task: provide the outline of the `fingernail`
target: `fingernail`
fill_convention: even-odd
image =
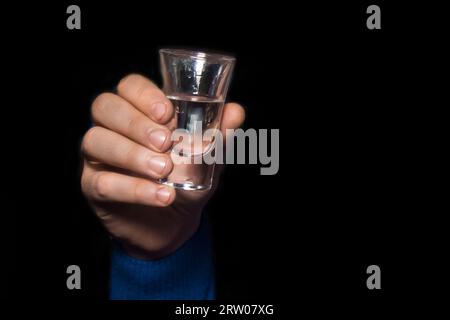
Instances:
[[[167,108],[165,104],[161,102],[156,102],[158,103],[154,103],[151,107],[151,110],[152,114],[156,120],[161,120],[165,114]]]
[[[154,157],[153,156],[150,160],[150,165],[153,171],[157,172],[158,173],[163,173],[166,166],[167,165],[166,158],[158,156]]]
[[[155,147],[161,150],[168,137],[168,133],[164,130],[160,129],[156,129],[152,131],[151,130],[149,137],[151,144]]]
[[[169,200],[171,195],[169,190],[166,189],[168,188],[161,188],[157,191],[156,195],[158,200],[164,203],[167,203]]]

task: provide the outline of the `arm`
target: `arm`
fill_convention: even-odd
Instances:
[[[211,240],[209,227],[207,221],[203,220],[194,236],[169,256],[154,261],[142,260],[131,257],[124,252],[119,243],[115,242],[113,248],[111,266],[110,291],[110,298],[114,300],[123,300],[127,299],[140,300],[167,300],[210,300],[215,298],[215,290],[213,259],[211,248]]]

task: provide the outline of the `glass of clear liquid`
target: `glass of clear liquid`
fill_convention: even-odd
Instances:
[[[230,81],[235,63],[235,57],[225,55],[179,49],[161,49],[159,53],[161,70],[163,81],[163,91],[173,104],[175,111],[174,116],[168,125],[176,133],[171,152],[171,156],[174,163],[174,169],[167,178],[158,181],[176,188],[187,190],[202,190],[211,188],[214,174],[215,163],[204,161],[204,157],[213,152],[216,141],[214,134],[205,134],[220,129],[223,108]]]

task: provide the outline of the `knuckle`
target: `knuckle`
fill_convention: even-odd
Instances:
[[[93,182],[93,190],[97,198],[101,199],[105,199],[110,195],[111,187],[111,180],[110,176],[106,173],[101,172],[103,173],[97,173]]]
[[[134,201],[137,202],[148,202],[149,200],[145,195],[145,188],[148,188],[148,184],[147,182],[139,181],[135,183],[134,190]]]
[[[147,87],[142,90],[141,94],[141,98],[149,99],[147,100],[151,101],[160,101],[166,104],[168,104],[168,101],[165,95],[159,88],[155,86],[156,87]]]
[[[133,145],[128,145],[130,146],[126,146],[123,150],[116,150],[122,152],[123,152],[123,156],[124,162],[125,163],[138,166],[140,170],[142,168],[140,168],[142,164],[141,158],[143,153],[139,146]]]
[[[133,84],[137,83],[137,81],[141,76],[137,74],[133,73],[126,76],[120,80],[117,87],[118,91],[123,93],[124,92],[128,91],[128,88],[132,87]]]
[[[135,116],[130,117],[132,118],[127,119],[126,124],[126,132],[129,132],[127,133],[132,134],[136,132],[136,128],[139,128],[140,126],[140,121],[139,117]]]
[[[104,110],[115,96],[115,95],[111,93],[105,92],[106,93],[102,93],[96,97],[92,104],[91,111],[92,118],[97,121],[99,117]]]
[[[142,171],[148,174],[149,170],[150,168],[151,170],[151,163],[152,159],[154,156],[150,151],[146,151],[141,153],[140,154],[137,161],[138,161],[139,165],[142,169]],[[154,178],[159,178],[159,177],[153,174]]]
[[[97,134],[99,129],[100,128],[95,126],[95,127],[90,128],[85,134],[82,140],[81,147],[82,152],[85,154],[85,153],[89,153],[92,147],[91,147],[94,142],[95,137]]]
[[[160,89],[153,85],[151,85],[151,82],[147,82],[142,81],[139,85],[136,85],[136,87],[133,92],[135,99],[141,103],[148,104],[150,100],[151,101],[159,100],[166,101],[166,97],[165,96]]]
[[[148,89],[145,85],[139,84],[141,85],[136,86],[135,91],[133,92],[137,101],[141,101],[146,95],[148,91]]]

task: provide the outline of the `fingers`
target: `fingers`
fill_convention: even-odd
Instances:
[[[242,106],[236,103],[227,103],[224,107],[222,119],[221,130],[225,137],[225,130],[228,129],[236,129],[240,127],[243,123],[245,119],[245,111]]]
[[[164,152],[171,146],[171,132],[164,126],[153,121],[134,107],[127,101],[117,95],[110,93],[103,93],[96,98],[92,105],[92,117],[95,124],[100,125],[129,138],[138,143],[155,151]]]
[[[87,161],[85,165],[82,178],[82,188],[85,195],[92,200],[101,201],[108,201],[137,204],[162,207],[170,205],[175,200],[175,189],[149,181],[144,179],[121,174],[116,172],[102,171],[95,170]]]
[[[173,170],[173,164],[168,154],[158,153],[148,149],[140,145],[117,133],[102,127],[93,127],[84,136],[82,144],[82,149],[87,159],[93,160],[116,167],[132,171],[140,175],[146,176],[157,179],[165,177]]]
[[[129,102],[154,121],[161,124],[165,124],[172,118],[173,112],[173,107],[170,101],[165,96],[163,92],[153,83],[148,79],[140,75],[135,74],[131,74],[121,80],[118,86],[118,94]]]

